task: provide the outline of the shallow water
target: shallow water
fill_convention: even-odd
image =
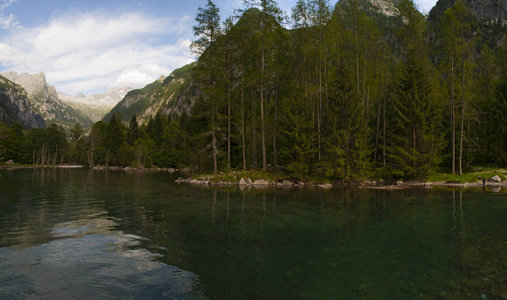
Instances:
[[[0,170],[0,298],[19,299],[49,299],[60,298],[99,299],[124,298],[143,299],[298,299],[482,299],[507,299],[507,194],[478,190],[415,189],[391,192],[350,189],[330,190],[268,190],[211,189],[175,184],[173,175],[165,173],[135,173],[77,170]]]

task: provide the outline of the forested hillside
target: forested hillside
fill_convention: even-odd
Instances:
[[[88,136],[75,135],[63,159],[72,162],[93,165],[188,167],[197,172],[240,170],[278,170],[300,179],[319,177],[345,181],[372,177],[395,178],[424,178],[433,172],[461,173],[479,165],[506,165],[507,158],[507,49],[503,16],[486,22],[464,1],[440,1],[428,20],[418,11],[411,0],[390,1],[342,0],[333,7],[325,0],[299,0],[287,17],[274,0],[246,1],[236,16],[221,20],[219,8],[210,1],[197,12],[194,30],[196,39],[191,48],[200,58],[173,86],[167,80],[130,93],[118,107],[125,104],[125,99],[137,97],[141,102],[131,101],[126,109],[113,111],[104,122],[96,122]],[[155,110],[148,103],[164,103]],[[150,109],[151,118],[148,122],[145,112]],[[138,119],[140,111],[143,115],[142,126]]]

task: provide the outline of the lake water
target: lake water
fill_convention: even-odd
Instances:
[[[55,170],[0,170],[0,299],[53,299],[58,298],[95,299],[417,299],[507,299],[507,193],[478,190],[415,189],[400,191],[378,191],[350,189],[324,190],[274,189],[242,191],[236,188],[216,189],[174,184],[175,176],[165,173],[135,173],[59,169]]]

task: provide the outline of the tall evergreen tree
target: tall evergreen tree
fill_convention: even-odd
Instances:
[[[138,139],[139,135],[139,127],[136,115],[134,113],[129,124],[129,129],[127,133],[127,143],[131,146],[133,146],[136,140]]]
[[[212,50],[217,40],[221,33],[219,9],[211,0],[209,0],[205,8],[199,8],[198,13],[195,19],[198,24],[193,27],[194,35],[199,38],[191,44],[192,48],[196,54],[201,55],[199,61],[198,72],[200,79],[205,85],[203,89],[203,97],[209,101],[211,114],[211,140],[213,163],[213,169],[214,173],[218,172],[218,154],[216,130],[217,132],[216,115],[218,109],[216,83],[217,79],[214,73],[217,69],[215,64],[216,62]]]

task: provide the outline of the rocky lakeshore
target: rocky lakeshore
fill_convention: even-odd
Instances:
[[[174,181],[180,184],[184,183],[201,186],[234,186],[247,187],[264,188],[268,187],[289,188],[297,187],[302,188],[317,188],[328,189],[336,187],[350,186],[362,189],[399,190],[415,187],[421,187],[425,188],[440,187],[469,188],[488,188],[494,191],[499,191],[503,188],[507,189],[507,180],[503,180],[500,176],[496,175],[486,179],[473,182],[460,183],[440,181],[433,182],[427,181],[407,181],[369,180],[346,182],[333,182],[335,183],[305,181],[283,178],[261,178],[253,179],[243,174],[233,172],[228,174],[206,175],[190,178],[184,178],[180,177]]]

